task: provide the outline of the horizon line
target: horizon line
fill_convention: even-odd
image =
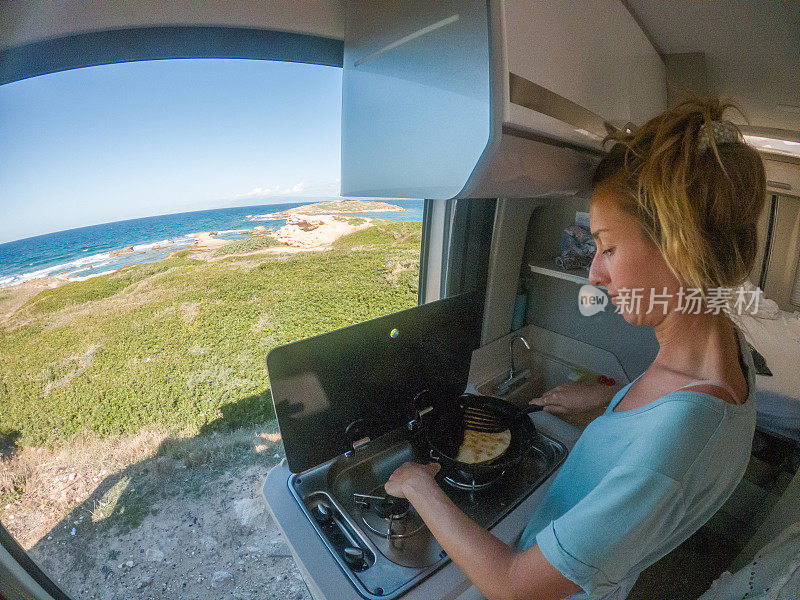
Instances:
[[[400,198],[353,198],[338,196],[272,196],[276,200],[282,200],[282,202],[275,201],[255,204],[236,204],[184,211],[159,213],[145,216],[98,222],[57,230],[6,240],[0,241],[0,246],[7,244],[29,240],[50,235],[105,225],[176,215],[236,208],[252,208],[274,204],[303,204],[310,200],[314,200],[316,202],[330,200],[336,201],[347,200],[380,201],[385,202],[395,201],[424,200],[422,199]],[[299,199],[299,202],[284,201]]]

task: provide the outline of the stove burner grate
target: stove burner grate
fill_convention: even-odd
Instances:
[[[456,489],[473,492],[485,489],[491,486],[501,478],[505,474],[505,470],[490,478],[482,479],[464,471],[459,471],[449,474],[444,477],[444,481]]]
[[[378,495],[384,486],[380,486],[370,494],[353,494],[356,505],[360,508],[361,518],[368,529],[374,533],[390,541],[408,538],[420,532],[425,528],[425,524],[416,512],[412,510],[409,502],[405,499]]]

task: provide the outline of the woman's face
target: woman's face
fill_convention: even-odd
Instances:
[[[599,184],[593,193],[590,209],[590,222],[592,234],[597,244],[597,250],[590,268],[589,280],[592,285],[605,287],[611,301],[620,311],[626,321],[640,325],[658,325],[677,305],[677,294],[681,284],[669,268],[659,251],[641,231],[636,221],[618,208],[617,192],[612,184]]]

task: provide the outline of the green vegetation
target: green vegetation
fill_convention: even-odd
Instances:
[[[269,421],[273,416],[265,359],[270,348],[416,305],[421,224],[377,221],[375,226],[339,239],[331,251],[272,255],[237,255],[211,262],[194,259],[187,253],[155,263],[134,265],[111,274],[43,291],[10,317],[0,329],[0,429],[18,435],[20,445],[49,444],[67,439],[84,429],[102,435],[132,433],[151,423],[181,430],[187,426],[198,432],[233,429]]]
[[[284,217],[293,214],[304,214],[311,215],[368,212],[399,211],[405,210],[400,207],[384,202],[361,200],[343,199],[341,200],[315,203],[301,206],[277,213],[277,217]]]
[[[247,239],[235,241],[220,248],[214,252],[214,256],[219,256],[237,253],[244,253],[251,252],[271,247],[284,246],[284,244],[272,237],[265,236],[263,237],[252,237]]]
[[[124,269],[106,276],[95,277],[81,282],[72,282],[55,289],[44,290],[27,303],[36,312],[45,313],[57,311],[67,306],[99,300],[115,295],[129,286],[142,280],[172,268],[178,259],[173,258],[151,263],[140,264],[133,268]]]

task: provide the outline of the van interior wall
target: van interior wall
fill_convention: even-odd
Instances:
[[[581,315],[578,309],[578,292],[581,284],[533,273],[528,298],[526,319],[528,324],[532,324],[607,351],[616,357],[628,378],[632,380],[644,371],[653,361],[658,351],[658,345],[652,328],[633,325],[624,320],[622,316],[613,312],[609,309],[588,317]]]
[[[589,212],[589,198],[574,197],[554,199],[536,208],[528,225],[528,233],[523,258],[522,272],[527,281],[528,292],[525,323],[543,328],[607,351],[616,357],[629,379],[633,379],[645,370],[656,356],[658,345],[652,329],[630,324],[609,305],[606,310],[591,316],[583,316],[578,309],[578,292],[583,284],[537,273],[531,273],[528,264],[548,264],[556,269],[555,257],[559,255],[561,235],[565,228],[575,223],[576,212]],[[583,274],[588,278],[588,271]]]

